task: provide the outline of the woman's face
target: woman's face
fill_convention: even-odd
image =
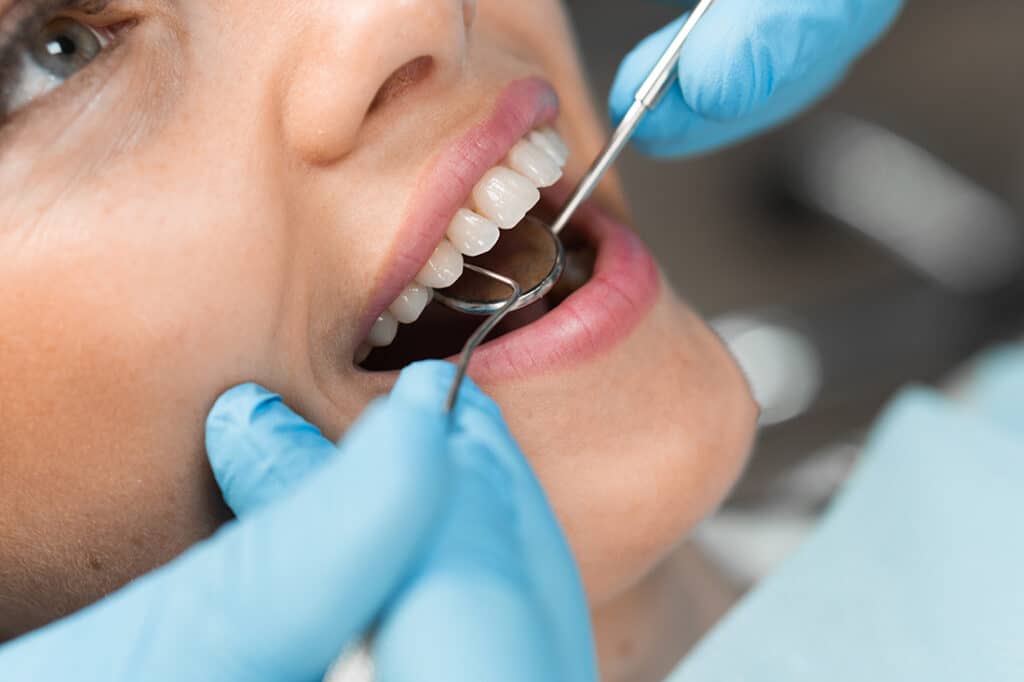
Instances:
[[[456,264],[440,245],[458,208],[505,219],[533,201],[528,187],[483,196],[494,166],[515,165],[505,157],[532,130],[554,126],[572,150],[565,180],[544,192],[553,206],[598,151],[604,132],[582,78],[565,12],[558,0],[301,0],[88,0],[76,3],[0,0],[0,76],[5,108],[0,142],[0,640],[82,606],[187,548],[229,518],[205,464],[204,417],[220,392],[250,380],[273,389],[332,438],[340,437],[372,399],[387,391],[397,374],[357,366],[365,340],[387,341],[389,318],[376,321],[414,280],[441,279]],[[625,212],[612,183],[569,229],[597,258],[590,280],[551,313],[520,318],[517,330],[482,349],[471,373],[498,401],[542,480],[575,549],[593,604],[601,604],[634,584],[723,496],[741,468],[752,434],[755,413],[743,381],[714,336],[666,287],[643,247],[611,217]],[[404,325],[395,352],[377,351],[365,366],[394,370],[406,361],[457,348],[463,327],[449,327],[447,340],[427,323]],[[469,235],[486,242],[488,223]]]

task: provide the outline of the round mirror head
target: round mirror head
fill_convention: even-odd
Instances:
[[[477,257],[467,258],[466,262],[500,274],[519,283],[523,293],[514,309],[521,309],[539,300],[549,293],[561,277],[565,264],[564,248],[560,240],[545,223],[531,216],[527,217],[511,230],[504,231],[495,247],[489,252]],[[462,276],[452,287],[434,292],[435,300],[456,311],[476,315],[490,315],[502,309],[513,293],[507,285],[467,268]]]

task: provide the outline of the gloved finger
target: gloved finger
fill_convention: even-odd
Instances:
[[[691,116],[675,117],[671,112],[688,110],[679,89],[673,89],[666,96],[661,107],[650,114],[645,123],[644,136],[637,135],[632,142],[638,150],[651,157],[667,159],[708,153],[755,136],[784,123],[808,108],[834,88],[846,72],[837,72],[831,64],[810,73],[799,85],[794,85],[775,95],[770,102],[754,114],[734,121],[721,121]]]
[[[756,112],[775,95],[789,86],[800,82],[813,70],[829,63],[837,73],[847,70],[848,63],[870,45],[894,18],[900,7],[900,0],[764,0],[754,3],[737,0],[719,0],[710,8],[684,49],[684,55],[679,64],[679,85],[688,107],[700,117],[723,120],[738,119]]]
[[[548,633],[548,628],[522,561],[522,546],[510,474],[481,444],[461,435],[453,437],[456,479],[448,514],[424,566],[386,617],[374,645],[379,677],[390,682],[487,680],[491,682],[529,680],[540,682],[560,680],[558,660]]]
[[[206,442],[209,461],[227,504],[237,516],[246,515],[281,498],[338,452],[335,444],[324,438],[320,430],[290,409],[279,396],[255,384],[245,384],[229,390],[217,400],[208,417],[206,427]],[[439,392],[446,390],[454,371],[450,365],[443,363],[422,363],[408,367],[402,374],[391,399],[420,405],[428,411],[443,404],[445,396],[438,397]]]
[[[506,428],[497,406],[469,381],[461,394],[453,446],[457,481],[451,509],[428,561],[385,621],[375,644],[381,680],[549,680],[591,682],[597,677],[588,610],[572,557],[529,467]]]
[[[768,0],[754,4],[731,0],[720,0],[710,8],[685,47],[679,66],[679,82],[641,125],[634,138],[640,147],[659,156],[670,156],[663,145],[706,152],[747,136],[796,113],[818,99],[842,78],[853,59],[881,34],[899,12],[902,0]],[[626,113],[640,84],[688,16],[688,14],[642,42],[622,63],[611,93],[610,104],[612,118],[617,122]],[[700,136],[711,133],[717,136],[715,142],[704,142]],[[715,127],[716,122],[727,122],[728,128]]]
[[[210,464],[227,504],[237,516],[246,515],[275,501],[294,489],[296,485],[338,452],[336,446],[321,435],[320,430],[296,414],[284,404],[280,397],[255,384],[247,384],[231,389],[218,399],[208,417],[206,427],[206,445]]]
[[[460,432],[469,434],[506,468],[515,483],[510,487],[515,496],[521,544],[526,548],[522,555],[524,567],[547,619],[549,633],[561,664],[561,679],[570,682],[588,682],[597,679],[596,657],[588,603],[579,571],[570,547],[544,491],[527,459],[523,455],[496,406],[481,393],[470,395],[466,402],[478,408],[463,410],[457,415],[457,426]]]
[[[109,599],[18,644],[3,660],[0,668],[20,672],[10,679],[93,679],[200,680],[274,682],[284,679],[318,679],[344,647],[367,629],[425,549],[449,493],[448,423],[437,418],[441,408],[419,402],[428,391],[418,387],[407,400],[401,396],[375,404],[348,434],[338,457],[333,457],[289,496],[236,522],[163,569],[141,579]],[[436,386],[442,401],[447,386]]]

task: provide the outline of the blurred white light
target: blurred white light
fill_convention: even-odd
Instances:
[[[986,293],[1006,285],[1019,275],[1024,255],[1024,242],[1018,217],[1006,202],[919,146],[883,128],[851,117],[834,115],[818,126],[801,177],[807,200],[826,213],[876,239],[921,272],[947,287],[969,294]]]
[[[791,329],[752,318],[733,317],[718,321],[714,325],[745,373],[755,398],[762,410],[761,424],[767,426],[788,421],[806,412],[818,397],[823,384],[823,371],[821,359],[815,347],[800,333]]]

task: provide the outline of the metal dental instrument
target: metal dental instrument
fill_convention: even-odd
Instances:
[[[565,266],[565,252],[559,236],[581,205],[589,198],[630,141],[646,114],[656,107],[678,78],[677,68],[684,46],[694,29],[716,0],[701,0],[684,23],[637,92],[632,105],[598,157],[568,200],[554,224],[549,227],[537,219],[528,217],[514,229],[503,234],[494,251],[475,260],[492,268],[498,266],[522,286],[522,293],[512,310],[523,308],[541,299],[551,291],[563,274]],[[507,303],[507,298],[493,279],[463,276],[453,287],[435,293],[435,299],[455,311],[475,315],[490,315],[502,310]]]
[[[473,354],[508,314],[536,302],[548,294],[562,276],[565,266],[565,250],[558,236],[578,209],[590,196],[624,149],[645,115],[657,105],[676,79],[676,68],[684,45],[696,25],[715,0],[701,0],[671,43],[637,93],[633,104],[601,153],[569,199],[555,223],[550,227],[534,217],[528,217],[514,229],[505,233],[492,251],[465,265],[465,269],[479,276],[471,279],[466,272],[452,288],[434,292],[435,300],[458,312],[489,316],[465,344],[445,406],[446,413],[453,414]],[[360,642],[343,653],[325,679],[334,682],[371,682],[376,678],[369,639]],[[514,271],[515,278],[507,277],[482,266],[492,264]]]
[[[506,316],[516,308],[522,294],[522,288],[516,281],[475,265],[467,264],[466,268],[493,280],[502,285],[512,290],[512,294],[501,308],[487,319],[468,340],[463,349],[456,375],[446,401],[446,412],[450,414],[454,412],[460,390],[465,379],[472,356],[475,351]]]
[[[491,277],[483,276],[474,268],[470,268],[470,262],[491,272],[498,270],[510,273],[511,277],[521,288],[521,293],[512,310],[521,309],[539,300],[550,292],[561,277],[565,266],[564,246],[545,223],[529,215],[513,229],[504,233],[491,251],[467,262],[467,271],[452,287],[434,292],[434,299],[455,311],[473,315],[491,315],[504,309],[508,298],[507,285]]]
[[[458,312],[489,317],[468,340],[463,349],[457,372],[446,401],[446,413],[453,413],[474,352],[509,313],[532,304],[547,295],[562,276],[565,266],[565,250],[558,236],[578,209],[590,196],[624,149],[646,114],[655,108],[677,78],[676,68],[685,42],[715,0],[701,0],[661,57],[637,93],[633,104],[597,159],[574,191],[555,223],[550,227],[534,217],[528,217],[514,229],[504,234],[492,251],[465,265],[466,269],[480,277],[471,278],[465,273],[454,286],[434,293],[435,300]],[[376,678],[369,643],[365,640],[344,652],[325,678],[333,682],[370,682]],[[516,278],[505,277],[481,265],[492,262],[515,272]],[[502,291],[511,289],[511,297]]]
[[[522,287],[513,280],[476,265],[466,264],[466,268],[504,288],[512,290],[511,296],[506,295],[506,299],[501,307],[490,315],[469,339],[463,348],[456,375],[446,400],[445,412],[450,415],[454,413],[460,391],[465,380],[470,362],[475,351],[506,316],[515,309],[522,294]],[[372,682],[376,679],[375,668],[371,652],[374,634],[372,633],[345,650],[334,663],[323,682]]]
[[[635,95],[633,103],[620,124],[591,168],[580,183],[551,229],[556,236],[561,232],[576,211],[592,194],[605,174],[611,167],[625,148],[645,116],[656,107],[678,78],[678,66],[683,48],[693,31],[715,0],[701,0],[673,39]]]

